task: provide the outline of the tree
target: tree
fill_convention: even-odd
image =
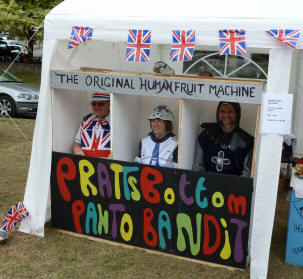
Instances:
[[[54,7],[63,0],[0,0],[0,9],[1,13],[0,22],[0,29],[4,30],[9,32],[11,37],[17,37],[21,40],[29,41],[28,48],[29,58],[33,58],[33,50],[34,42],[42,39],[43,33],[43,28],[40,28],[36,35],[35,33],[40,25],[42,27],[45,15]],[[30,38],[35,34],[35,35],[30,41]]]

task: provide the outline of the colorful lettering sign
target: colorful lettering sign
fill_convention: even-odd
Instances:
[[[51,187],[52,209],[52,222],[54,227],[78,233],[171,254],[242,268],[246,268],[252,189],[252,179],[241,177],[158,167],[143,165],[135,163],[78,156],[62,153],[53,152],[52,161]]]

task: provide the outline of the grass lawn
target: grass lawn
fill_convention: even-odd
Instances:
[[[186,278],[249,278],[249,268],[243,271],[239,270],[230,271],[222,267],[214,267],[161,255],[149,253],[135,248],[131,249],[71,236],[59,232],[48,223],[45,228],[45,237],[42,238],[16,231],[10,234],[8,241],[0,244],[0,278],[78,278],[130,279],[157,278],[169,279]],[[0,117],[0,215],[1,220],[12,205],[17,202],[23,200],[31,150],[31,138],[33,134],[35,119],[14,119],[29,138],[27,142],[16,129],[9,119]],[[268,278],[286,278],[290,279],[303,278],[303,267],[296,267],[285,264],[284,258],[286,243],[286,236],[288,212],[288,204],[286,200],[286,193],[279,193],[269,262]]]
[[[41,74],[34,73],[36,74],[30,73],[19,73],[17,74],[13,74],[16,76],[24,82],[27,83],[35,85],[40,85],[41,79]]]

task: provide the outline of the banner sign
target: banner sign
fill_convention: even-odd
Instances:
[[[171,254],[245,269],[248,253],[248,240],[253,182],[251,178],[167,168],[144,165],[135,163],[80,156],[62,153],[53,152],[52,157],[51,190],[51,202],[52,222],[54,227],[77,233]]]
[[[255,81],[217,79],[204,79],[191,76],[163,76],[148,74],[134,74],[128,73],[106,72],[91,73],[85,72],[76,72],[50,71],[50,86],[53,88],[86,91],[111,93],[132,94],[146,96],[155,96],[164,97],[183,98],[203,100],[222,101],[227,101],[243,103],[261,104],[264,83]]]

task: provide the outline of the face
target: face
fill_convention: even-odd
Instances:
[[[233,107],[231,105],[227,104],[224,104],[220,107],[219,112],[219,118],[225,130],[228,131],[232,129],[234,125],[236,117],[235,111]]]
[[[151,127],[153,132],[154,132],[156,138],[163,138],[166,134],[165,121],[161,119],[154,119],[150,120]]]
[[[94,113],[97,117],[98,119],[102,119],[104,118],[109,114],[110,110],[110,101],[91,101],[92,109]]]

